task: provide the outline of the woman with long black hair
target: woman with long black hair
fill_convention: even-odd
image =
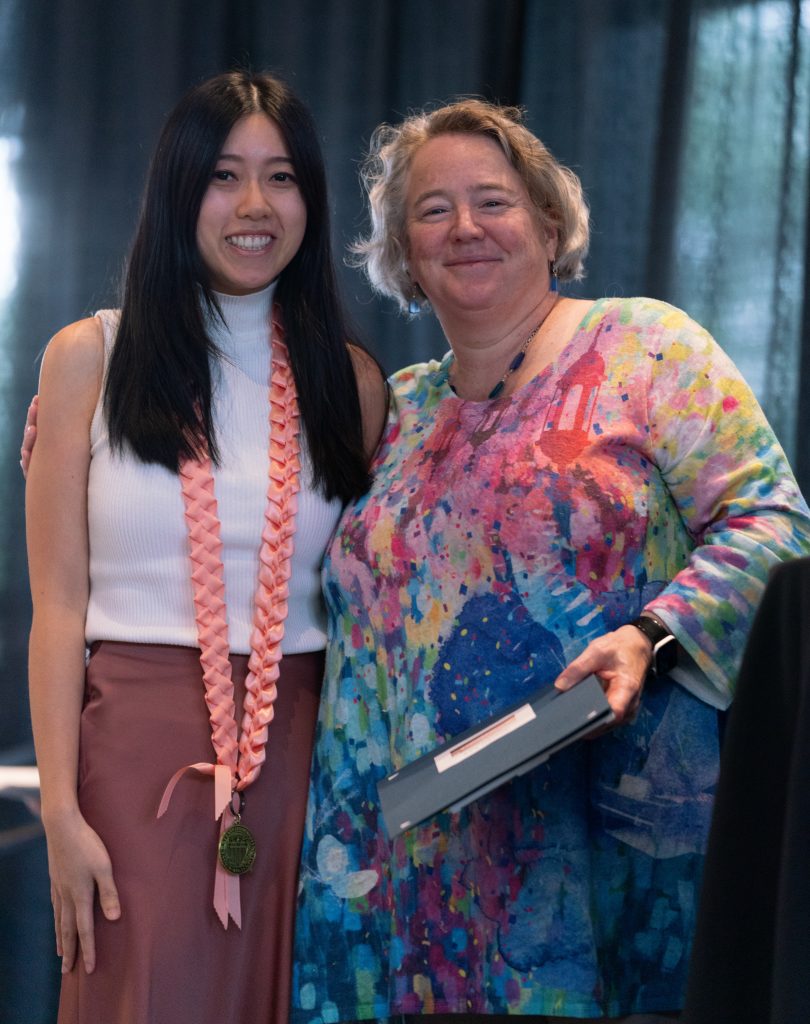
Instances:
[[[312,738],[322,675],[325,626],[319,583],[320,559],[343,504],[363,493],[385,410],[385,385],[374,361],[348,340],[331,257],[323,160],[309,113],[282,82],[272,76],[235,72],[213,78],[186,94],[166,122],[151,167],[120,309],[70,324],[51,340],[42,365],[37,433],[26,489],[29,560],[34,610],[30,654],[31,706],[47,838],[58,951],[64,960],[59,1022],[119,1024],[285,1021],[288,1013],[291,931]]]

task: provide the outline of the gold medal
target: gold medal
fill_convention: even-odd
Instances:
[[[256,843],[249,829],[242,825],[238,819],[225,831],[220,838],[218,846],[218,854],[219,860],[225,870],[232,874],[241,875],[250,870],[253,865],[256,854]]]

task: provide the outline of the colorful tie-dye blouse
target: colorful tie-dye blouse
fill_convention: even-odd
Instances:
[[[546,1014],[587,1017],[680,1007],[718,758],[717,710],[729,697],[748,626],[770,565],[808,550],[808,514],[785,458],[746,384],[709,335],[681,312],[657,301],[608,299],[596,302],[556,364],[506,398],[480,402],[458,400],[446,384],[449,360],[412,367],[393,376],[396,404],[369,495],[346,511],[323,569],[331,632],[304,847],[295,958],[293,1021],[325,1022],[421,1012]],[[391,843],[378,816],[377,780],[444,740],[549,682],[591,639],[632,619],[648,606],[668,622],[688,656],[675,681],[649,681],[636,723],[577,745],[456,814],[444,814]]]

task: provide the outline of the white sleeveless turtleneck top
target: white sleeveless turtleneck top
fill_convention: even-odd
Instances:
[[[100,398],[92,422],[88,500],[90,593],[86,622],[86,641],[112,640],[197,646],[187,535],[179,477],[163,467],[111,453]],[[215,491],[222,528],[224,576],[231,651],[248,654],[267,486],[268,458],[268,379],[270,364],[269,328],[273,286],[249,296],[217,295],[227,326],[217,320],[207,326],[223,357],[212,369],[214,421],[222,464],[214,469]],[[288,607],[282,651],[290,655],[325,648],[325,615],[320,586],[320,560],[340,514],[340,501],[327,502],[313,487],[303,428],[300,435],[302,467],[298,497]],[[105,330],[105,367],[118,325],[118,311],[104,310],[97,314]]]

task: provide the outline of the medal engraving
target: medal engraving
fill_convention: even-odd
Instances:
[[[249,830],[237,822],[227,829],[221,836],[218,846],[218,856],[223,868],[232,874],[240,875],[250,870],[253,865],[256,854],[256,846],[254,838]]]

